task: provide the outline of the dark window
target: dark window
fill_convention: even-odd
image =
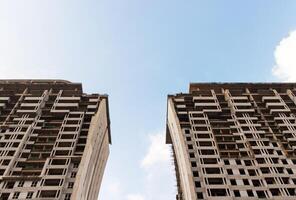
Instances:
[[[198,171],[193,171],[193,175],[194,177],[198,177],[199,176]]]
[[[14,186],[15,182],[8,182],[6,186],[7,189],[12,189]]]
[[[253,197],[254,195],[252,190],[247,190],[247,193],[249,197]]]
[[[270,193],[271,192],[273,196],[280,196],[280,194],[281,194],[279,189],[275,188],[276,189],[270,189]]]
[[[245,185],[249,185],[249,183],[248,179],[243,179],[244,186]]]
[[[20,192],[15,192],[13,196],[13,199],[18,199]]]
[[[288,164],[286,160],[284,158],[282,161],[283,164]]]
[[[197,167],[197,166],[196,162],[191,162],[191,166],[193,167]]]
[[[235,160],[235,161],[237,165],[241,165],[243,163],[239,160]]]
[[[36,187],[38,182],[39,181],[33,181],[31,185],[31,187]]]
[[[199,199],[203,199],[203,194],[199,192],[198,194],[197,192],[197,198]]]
[[[233,175],[233,173],[232,169],[227,169],[227,173],[230,175]]]
[[[234,193],[235,197],[240,197],[241,196],[239,191],[238,190],[234,190]]]
[[[73,182],[69,182],[68,184],[68,188],[73,188],[74,184]]]
[[[28,192],[27,197],[26,195],[26,199],[32,199],[33,195],[33,192]]]
[[[245,175],[245,170],[243,169],[239,169],[239,171],[241,175]]]
[[[199,181],[195,181],[195,187],[201,187],[201,185]]]
[[[236,180],[234,179],[230,179],[231,185],[237,185]]]
[[[293,173],[292,169],[288,168],[287,167],[287,171],[289,174],[293,174]]]
[[[18,185],[18,187],[23,187],[24,183],[24,181],[20,181]]]
[[[256,191],[258,198],[266,198],[265,192],[263,191]]]

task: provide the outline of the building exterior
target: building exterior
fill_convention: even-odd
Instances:
[[[81,83],[73,83],[61,80],[0,80],[0,200],[15,199],[23,200],[28,199],[65,200],[93,200],[97,199],[103,173],[109,152],[109,144],[111,140],[107,96],[96,94],[83,94]]]
[[[296,199],[296,91],[296,83],[260,83],[256,84],[248,83],[195,83],[190,85],[189,93],[172,95],[168,96],[167,125],[167,143],[172,145],[174,154],[178,191],[177,200],[216,199],[226,200],[231,199]]]

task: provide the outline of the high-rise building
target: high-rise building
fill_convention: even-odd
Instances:
[[[231,199],[296,199],[296,83],[198,83],[190,84],[189,93],[172,95],[168,96],[167,120],[167,143],[172,145],[174,156],[178,190],[177,200],[216,199],[226,200]]]
[[[62,80],[0,80],[0,200],[17,199],[22,200],[26,199],[67,200],[93,200],[97,199],[103,173],[109,152],[109,145],[111,141],[108,105],[108,99],[106,95],[88,94],[83,93],[81,84]]]

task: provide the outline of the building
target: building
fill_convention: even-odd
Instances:
[[[109,152],[110,134],[110,125],[108,109],[108,99],[106,95],[92,94],[83,94],[81,83],[73,83],[62,80],[0,80],[0,196],[0,200],[15,199],[23,200],[28,199],[65,200],[93,200],[97,199],[103,173]]]
[[[198,83],[190,84],[189,93],[172,95],[168,96],[167,120],[167,130],[166,143],[172,144],[174,155],[178,192],[176,199],[181,200],[212,199],[280,199],[284,200],[296,199],[296,99],[296,83]]]

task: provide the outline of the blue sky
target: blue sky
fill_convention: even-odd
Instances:
[[[296,0],[279,1],[275,0],[262,1],[254,0],[245,1],[229,0],[188,0],[184,1],[170,0],[79,0],[0,0],[0,78],[60,78],[83,83],[85,92],[93,92],[108,93],[110,97],[110,105],[113,143],[100,195],[100,200],[108,199],[125,200],[165,200],[174,199],[175,191],[174,175],[167,149],[162,143],[165,128],[166,94],[187,91],[189,82],[224,81],[296,81],[296,62],[294,54],[296,50],[296,7]]]

